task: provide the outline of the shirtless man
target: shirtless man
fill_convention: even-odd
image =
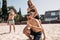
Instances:
[[[15,10],[11,9],[10,9],[9,13],[10,11],[9,16],[7,22],[7,23],[10,27],[9,30],[10,28],[9,34],[11,32],[11,28],[13,25],[13,29],[15,33],[15,27],[14,16],[16,16],[14,11]]]
[[[31,0],[28,0],[28,6],[27,13],[28,11],[27,20],[27,25],[23,31],[26,36],[29,37],[30,40],[31,40],[33,39],[29,36],[32,35],[34,36],[34,39],[32,40],[39,40],[41,37],[41,35],[43,32],[44,36],[43,40],[45,40],[45,34],[43,29],[41,25],[41,21],[39,22],[40,21],[34,18],[36,16],[37,12],[37,11],[36,7],[32,4]]]
[[[29,14],[30,15],[26,17],[28,18],[27,25],[27,29],[31,31],[29,33],[27,32],[30,36],[31,35],[35,36],[34,37],[34,39],[32,40],[39,40],[41,38],[42,32],[44,36],[43,40],[45,40],[45,34],[40,21],[34,18]],[[29,36],[30,40],[32,38]]]

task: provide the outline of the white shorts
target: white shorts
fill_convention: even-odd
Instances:
[[[12,18],[10,21],[9,19],[9,24],[15,24],[14,20]]]

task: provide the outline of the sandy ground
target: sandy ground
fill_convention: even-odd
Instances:
[[[13,26],[12,29],[11,33],[8,33],[9,31],[9,26],[5,24],[6,25],[1,26],[3,25],[0,25],[0,40],[25,40],[29,38],[27,37],[23,34],[23,30],[26,25],[15,25],[16,30],[15,31],[14,33],[13,30]],[[45,31],[46,36],[46,40],[60,40],[60,24],[42,24],[43,27]],[[7,33],[8,34],[1,34],[3,33]]]

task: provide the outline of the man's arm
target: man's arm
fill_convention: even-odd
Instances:
[[[41,24],[41,20],[39,20],[41,28],[42,28],[42,32],[44,36],[43,40],[45,40],[46,37],[45,34],[44,30]]]
[[[28,29],[31,29],[32,26],[29,22],[28,20],[27,23]]]

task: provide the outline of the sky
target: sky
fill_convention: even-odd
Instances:
[[[38,13],[39,15],[44,14],[45,14],[46,11],[56,10],[60,10],[60,0],[32,0],[32,1],[36,7],[38,11]],[[27,13],[27,11],[26,10],[28,6],[27,3],[28,0],[7,0],[7,6],[14,6],[17,11],[19,11],[19,8],[21,8],[22,15],[28,14]],[[1,1],[3,0],[0,0],[1,4],[2,2]],[[1,5],[0,4],[0,6],[1,6]]]

